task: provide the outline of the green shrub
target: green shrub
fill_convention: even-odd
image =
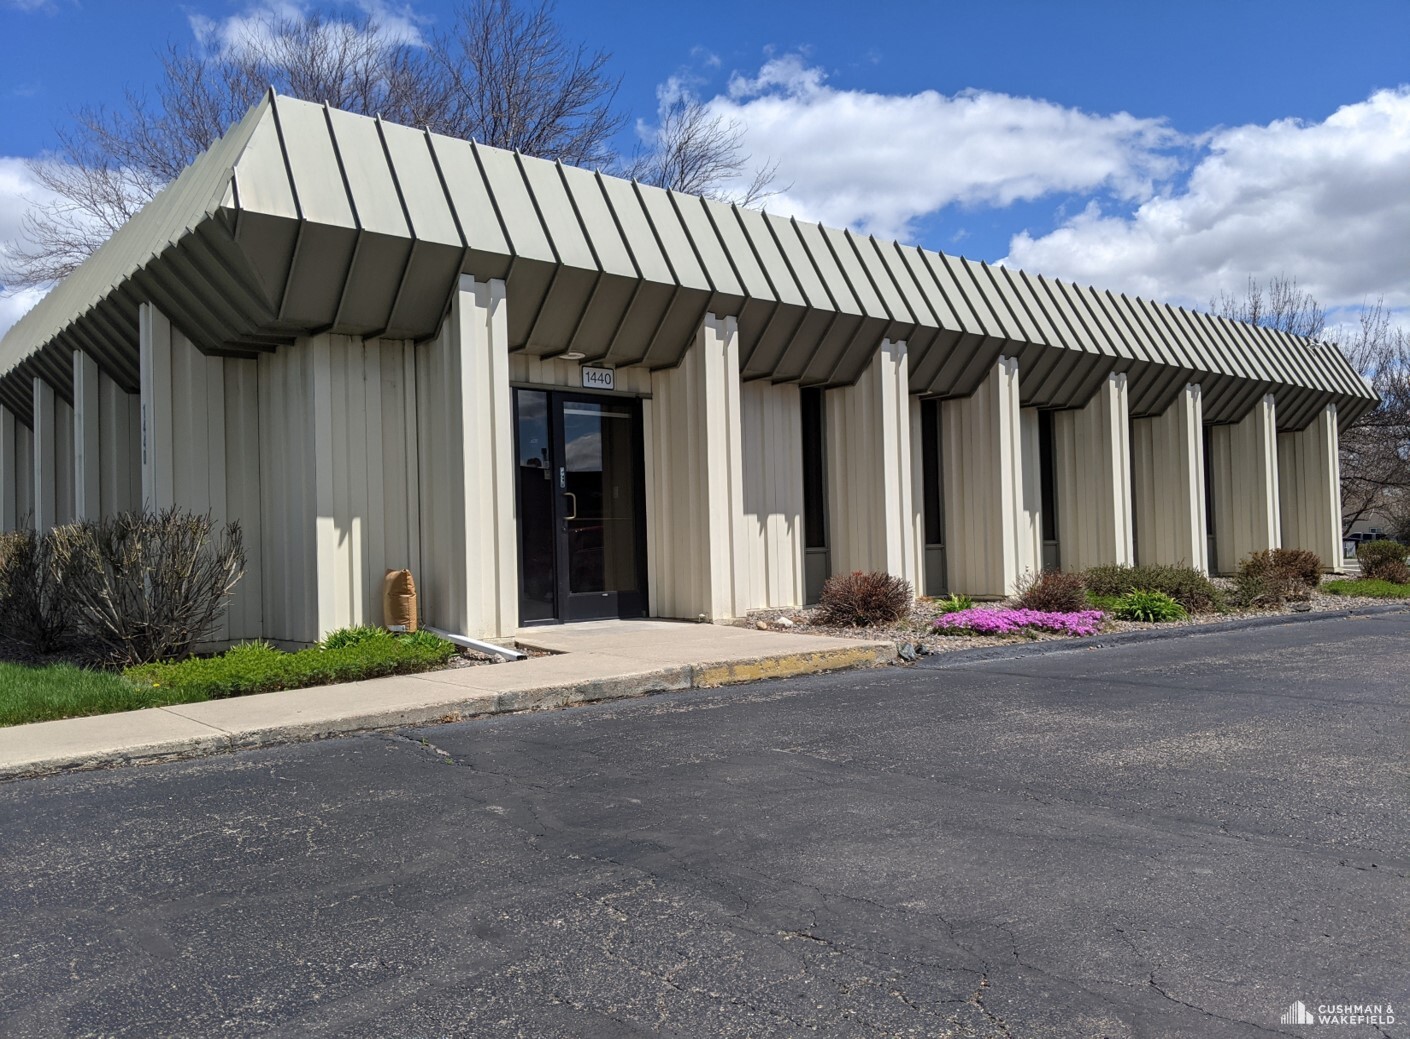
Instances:
[[[1192,614],[1225,608],[1224,596],[1202,571],[1187,566],[1143,564],[1134,566],[1106,565],[1089,568],[1083,574],[1090,602],[1106,601],[1108,597],[1120,597],[1137,590],[1158,591],[1167,595]]]
[[[1328,581],[1322,588],[1329,594],[1340,596],[1362,596],[1378,598],[1410,598],[1410,578],[1403,582],[1393,582],[1386,580],[1364,578]]]
[[[358,626],[339,629],[329,633],[320,644],[323,649],[334,650],[364,644],[368,642],[389,640],[393,637],[391,632],[384,628],[369,626]]]
[[[1390,540],[1361,541],[1357,548],[1357,558],[1364,573],[1368,573],[1379,565],[1388,562],[1404,562],[1410,552],[1404,544]]]
[[[1117,599],[1113,611],[1114,615],[1121,620],[1155,623],[1171,622],[1184,619],[1187,615],[1187,611],[1171,597],[1163,592],[1137,589],[1127,593]]]
[[[1015,599],[1018,605],[1024,608],[1046,612],[1073,613],[1087,608],[1085,583],[1081,574],[1065,572],[1060,570],[1049,570],[1037,574],[1025,573],[1019,581]]]
[[[141,665],[127,669],[125,676],[140,686],[159,687],[177,695],[190,695],[212,699],[425,671],[444,665],[458,651],[452,643],[434,636],[418,638],[387,635],[387,639],[373,638],[338,648],[314,648],[288,654],[264,642],[245,643],[211,658],[190,658],[174,662]]]
[[[55,559],[53,535],[38,536],[33,530],[18,530],[0,536],[0,632],[41,653],[51,653],[70,641],[74,631],[72,601],[66,582],[64,569]]]
[[[232,523],[217,534],[212,517],[172,508],[157,512],[127,512],[104,519],[56,528],[47,535],[55,569],[62,574],[63,588],[80,631],[118,661],[130,665],[187,656],[197,644],[212,636],[246,565],[240,526]]]
[[[908,581],[881,571],[854,571],[849,574],[834,575],[825,582],[819,601],[820,617],[824,624],[851,627],[866,627],[892,623],[907,615],[914,601],[912,587]]]
[[[937,615],[943,615],[969,609],[974,606],[974,600],[969,595],[953,594],[934,601],[932,605]]]

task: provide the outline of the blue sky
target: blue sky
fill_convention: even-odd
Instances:
[[[650,128],[662,92],[689,91],[740,124],[755,161],[778,160],[783,191],[769,208],[1160,298],[1204,304],[1220,286],[1238,290],[1247,275],[1292,274],[1333,308],[1383,296],[1399,310],[1410,304],[1410,2],[1124,2],[808,3],[713,0],[708,3],[561,0],[557,12],[566,36],[611,51],[622,107]],[[79,104],[118,100],[124,88],[152,82],[164,43],[191,41],[193,18],[222,23],[270,4],[197,0],[184,3],[0,0],[0,242],[14,235],[28,196],[22,162],[54,145],[54,128]],[[449,22],[453,3],[363,0],[426,35]],[[25,300],[0,301],[0,328],[7,326]],[[633,123],[619,141],[624,153],[637,142]]]

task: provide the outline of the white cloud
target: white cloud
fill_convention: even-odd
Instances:
[[[1051,233],[1035,237],[1026,232],[1013,236],[1005,263],[1153,297],[1183,299],[1203,306],[1222,290],[1240,292],[1247,278],[1288,274],[1329,308],[1354,307],[1382,296],[1391,307],[1410,307],[1410,87],[1376,92],[1363,102],[1346,105],[1318,124],[1290,119],[1218,130],[1211,134],[1183,189],[1146,199],[1130,215],[1106,213],[1095,202]]]
[[[216,53],[236,55],[249,49],[269,51],[274,40],[274,30],[281,24],[300,24],[310,15],[310,5],[292,0],[264,0],[249,5],[240,13],[217,20],[195,12],[187,17],[190,27],[200,46]],[[407,5],[381,0],[359,0],[346,6],[371,17],[375,23],[375,37],[386,46],[405,44],[420,45],[425,43],[421,30],[422,21]],[[335,19],[328,19],[329,27],[335,27],[340,23]]]
[[[0,257],[7,250],[23,242],[23,217],[36,202],[48,197],[48,193],[33,177],[24,158],[0,156]],[[47,289],[0,290],[0,337],[46,293]]]
[[[1042,100],[984,91],[965,91],[952,96],[929,90],[904,96],[830,87],[824,71],[793,54],[769,60],[754,76],[734,75],[725,93],[708,102],[714,111],[745,126],[744,145],[755,164],[778,161],[777,183],[788,188],[769,202],[769,209],[890,237],[910,238],[915,220],[951,205],[1002,206],[1061,193],[1108,193],[1128,201],[1147,197],[1179,166],[1171,151],[1186,144],[1162,119],[1140,119],[1126,113],[1094,114]]]

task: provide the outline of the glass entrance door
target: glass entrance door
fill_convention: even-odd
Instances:
[[[520,544],[521,620],[526,623],[643,616],[645,612],[644,508],[640,402],[634,399],[540,390],[516,389],[518,494]]]

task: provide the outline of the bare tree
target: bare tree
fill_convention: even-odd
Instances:
[[[1342,348],[1352,366],[1363,375],[1381,398],[1379,405],[1340,431],[1340,451],[1344,532],[1369,515],[1383,515],[1393,520],[1410,513],[1410,331],[1391,324],[1391,315],[1380,299],[1374,305],[1363,308],[1357,328]]]
[[[248,23],[240,36],[166,48],[158,83],[151,93],[130,90],[118,106],[79,109],[70,125],[59,128],[57,152],[29,164],[33,175],[54,199],[33,206],[23,223],[26,243],[0,257],[0,275],[11,289],[54,282],[64,277],[250,109],[271,84],[282,93],[348,110],[579,165],[606,165],[612,158],[610,143],[624,120],[612,110],[617,84],[606,72],[609,55],[572,46],[561,38],[549,2],[521,10],[512,0],[471,0],[458,12],[455,32],[426,44],[391,32],[371,14],[337,18],[316,12],[292,16],[271,13]]]
[[[87,107],[76,112],[72,124],[58,129],[59,147],[54,155],[30,162],[31,175],[55,197],[53,203],[33,207],[23,220],[26,244],[5,256],[5,278],[11,287],[48,283],[64,277],[244,114],[271,84],[288,94],[420,126],[435,121],[446,111],[448,91],[436,65],[422,47],[389,36],[371,14],[340,21],[314,13],[300,18],[270,14],[239,37],[215,45],[169,46],[161,56],[162,72],[153,94],[129,90],[117,108]]]
[[[1394,519],[1403,514],[1410,530],[1410,330],[1394,325],[1382,299],[1362,307],[1357,324],[1336,343],[1354,370],[1362,375],[1381,399],[1379,405],[1339,429],[1343,533],[1348,532],[1357,521],[1374,514]],[[1326,311],[1311,293],[1298,287],[1296,279],[1281,275],[1271,278],[1266,289],[1250,275],[1244,297],[1237,297],[1223,291],[1211,304],[1211,311],[1226,317],[1314,339],[1320,339],[1328,332]]]
[[[606,72],[610,54],[569,45],[559,34],[550,2],[521,10],[513,0],[475,0],[458,12],[454,33],[438,39],[432,51],[448,82],[448,132],[496,146],[581,166],[600,167],[612,161],[610,142],[625,121],[613,108],[618,82]]]
[[[1266,290],[1256,278],[1249,276],[1245,294],[1239,298],[1221,290],[1220,297],[1210,302],[1210,310],[1220,316],[1314,339],[1321,337],[1326,325],[1326,313],[1310,292],[1300,289],[1296,279],[1282,274],[1270,278]]]
[[[707,105],[693,96],[679,95],[663,108],[659,123],[652,132],[651,147],[638,153],[624,172],[629,177],[655,186],[748,206],[756,206],[778,192],[772,186],[777,170],[777,162],[760,166],[744,189],[731,192],[728,187],[748,165],[751,156],[742,153],[745,128],[737,121],[713,114]]]

